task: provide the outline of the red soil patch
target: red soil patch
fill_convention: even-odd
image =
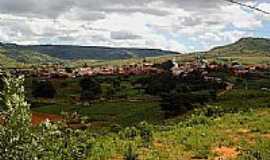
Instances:
[[[51,122],[55,122],[63,120],[63,116],[53,114],[43,113],[36,112],[32,112],[32,125],[34,125],[35,126],[44,122],[47,120],[50,120]],[[3,117],[0,116],[0,124],[3,124],[4,122]]]
[[[236,158],[239,153],[240,152],[235,149],[237,148],[222,147],[218,147],[220,148],[214,148],[216,149],[212,150],[220,156],[222,157],[220,157],[215,158],[219,160],[222,159],[220,160],[227,159],[231,159]]]
[[[52,122],[60,121],[63,120],[63,116],[52,114],[44,113],[32,112],[32,123],[34,126],[44,122],[47,120],[50,120]]]

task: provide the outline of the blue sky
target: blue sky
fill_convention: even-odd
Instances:
[[[265,21],[264,23],[263,21],[263,26],[259,28],[255,29],[255,35],[259,37],[263,37],[270,38],[270,22],[269,21]]]
[[[62,44],[85,45],[100,46],[123,47],[157,48],[183,52],[191,52],[211,49],[213,47],[223,45],[234,42],[243,37],[261,37],[270,38],[270,15],[266,14],[220,0],[127,0],[53,0],[55,1],[47,0],[0,0],[0,41],[9,43],[28,44]],[[264,10],[270,12],[270,2],[267,0],[248,1],[240,0],[239,1],[252,6],[255,6]]]

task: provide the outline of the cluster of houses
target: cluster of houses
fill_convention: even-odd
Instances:
[[[135,64],[125,65],[120,67],[118,66],[112,66],[90,67],[70,68],[59,65],[41,66],[38,68],[9,68],[5,70],[9,70],[10,74],[19,75],[24,75],[27,77],[38,77],[47,79],[68,78],[72,78],[88,76],[101,75],[123,75],[127,76],[132,75],[146,75],[157,74],[162,72],[162,70],[154,67],[152,63],[147,63],[147,62],[140,65],[133,63]],[[0,75],[2,72],[0,68],[0,70]]]
[[[41,66],[37,68],[25,68],[21,69],[17,68],[8,68],[9,72],[16,75],[20,75],[22,74],[29,77],[52,78],[72,78],[88,76],[101,75],[127,75],[125,76],[134,75],[145,75],[158,74],[163,72],[163,70],[155,67],[153,63],[145,62],[141,64],[133,64],[121,66],[122,67],[116,66],[109,66],[91,67],[71,68],[65,67],[61,65],[49,65]],[[175,59],[172,60],[173,66],[170,70],[174,75],[179,76],[179,75],[184,76],[194,71],[200,71],[204,77],[208,78],[208,72],[212,70],[225,70],[229,71],[232,75],[241,77],[247,74],[258,74],[258,71],[270,70],[270,66],[261,64],[251,65],[242,65],[237,63],[231,64],[220,64],[212,62],[210,63],[204,59],[197,60],[193,62],[189,62],[178,64]],[[0,65],[0,76],[3,72]]]
[[[230,64],[220,64],[213,62],[209,63],[208,61],[203,59],[199,61],[189,62],[183,64],[179,64],[174,60],[172,61],[174,66],[171,69],[172,73],[177,76],[181,75],[184,76],[191,72],[196,71],[200,71],[206,78],[209,71],[213,71],[224,70],[229,71],[231,75],[238,77],[242,77],[246,75],[258,75],[259,73],[259,71],[269,71],[270,74],[270,65],[263,64],[247,65],[242,65],[238,63]]]

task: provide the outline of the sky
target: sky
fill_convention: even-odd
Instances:
[[[221,0],[0,0],[0,41],[6,43],[31,44],[61,44],[80,45],[99,46],[122,47],[156,48],[176,51],[184,53],[211,49],[213,47],[231,43],[243,37],[259,37],[270,38],[270,15],[265,14]],[[270,0],[239,0],[239,1],[262,9],[270,12]]]

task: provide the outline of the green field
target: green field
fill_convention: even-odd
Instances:
[[[127,126],[137,124],[137,123],[145,120],[151,123],[156,123],[162,121],[163,115],[160,110],[159,106],[157,102],[145,101],[136,102],[120,101],[121,100],[114,102],[102,102],[96,103],[91,106],[76,106],[72,107],[67,104],[62,106],[57,104],[58,105],[51,105],[35,108],[34,107],[33,111],[49,113],[57,114],[61,114],[62,111],[69,112],[78,112],[82,116],[87,116],[90,122],[100,122],[105,125],[110,126],[115,124],[119,124],[123,126]]]

